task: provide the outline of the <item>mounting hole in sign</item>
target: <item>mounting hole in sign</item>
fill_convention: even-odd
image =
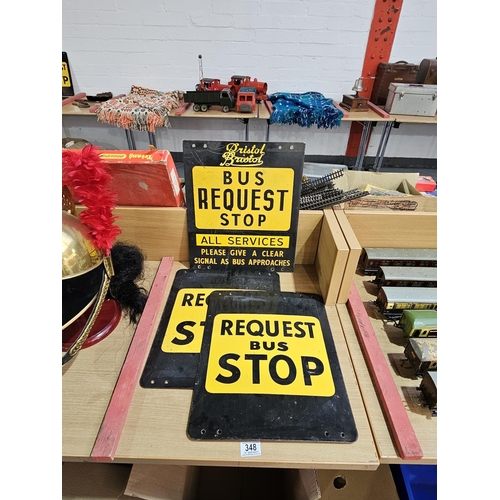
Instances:
[[[340,475],[338,476],[336,476],[333,480],[333,486],[337,489],[343,489],[347,484],[346,478],[344,476]]]

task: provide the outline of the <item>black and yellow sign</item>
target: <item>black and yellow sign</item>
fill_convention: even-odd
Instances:
[[[286,292],[214,291],[211,296],[206,319],[188,426],[188,435],[193,439],[280,440],[351,442],[357,440],[357,432],[322,298],[318,295]]]
[[[66,97],[75,96],[74,91],[69,64],[67,53],[63,51],[62,54],[62,96]]]
[[[184,269],[177,272],[166,304],[139,384],[145,388],[193,388],[202,341],[208,305],[212,292],[223,290],[266,290],[276,292],[280,290],[279,275],[275,272],[252,272],[245,270],[232,271]]]
[[[295,256],[300,194],[305,146],[300,143],[212,142],[184,141],[184,167],[186,186],[190,264],[199,269],[264,269],[272,271],[293,271]]]

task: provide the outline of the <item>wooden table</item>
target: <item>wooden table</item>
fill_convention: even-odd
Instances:
[[[205,112],[195,112],[189,104],[185,104],[181,101],[180,107],[170,114],[170,117],[210,119],[235,119],[245,123],[245,141],[248,141],[249,133],[249,123],[250,119],[258,119],[260,114],[267,112],[263,102],[258,103],[255,111],[251,113],[239,113],[232,111],[223,113],[220,106],[214,106]],[[92,116],[98,118],[94,110],[100,103],[90,103],[90,108],[81,108],[71,103],[62,106],[62,116]],[[129,149],[136,149],[135,141],[131,130],[125,129]],[[150,143],[157,148],[155,132],[148,132]]]
[[[351,444],[286,442],[262,442],[262,457],[244,458],[240,456],[239,442],[196,442],[187,438],[186,432],[192,391],[181,389],[145,389],[136,386],[114,460],[117,463],[165,463],[185,465],[210,465],[263,467],[374,470],[381,464],[410,463],[437,464],[437,418],[431,416],[431,411],[421,405],[421,397],[417,389],[421,379],[409,377],[408,372],[400,366],[405,341],[400,330],[384,323],[371,302],[374,298],[373,284],[368,283],[370,277],[356,276],[355,283],[366,305],[372,325],[394,374],[394,379],[409,412],[410,419],[423,451],[423,459],[416,461],[402,460],[398,454],[375,389],[346,305],[327,306],[327,312],[343,375],[359,434],[358,440]],[[67,461],[89,461],[104,418],[134,334],[134,328],[122,320],[117,329],[104,340],[90,348],[82,350],[72,361],[63,367],[62,388],[62,460]],[[282,290],[320,293],[313,266],[300,264],[294,273],[280,273]],[[188,264],[175,261],[160,308],[164,307],[176,270],[186,268]],[[149,260],[146,264],[146,286],[150,287],[159,262]]]
[[[374,170],[379,172],[385,155],[386,148],[392,128],[399,128],[400,125],[404,123],[411,124],[437,124],[437,113],[434,117],[428,116],[398,115],[393,114],[391,116],[392,120],[384,124],[384,128],[379,142],[379,146],[375,160],[374,166]]]
[[[386,130],[385,126],[390,123],[394,122],[395,118],[390,115],[378,107],[369,102],[369,109],[361,111],[348,111],[341,107],[339,102],[334,101],[334,105],[344,113],[341,121],[346,122],[358,122],[363,126],[363,130],[354,168],[356,170],[361,170],[363,163],[372,127],[379,122],[384,122],[384,131]],[[270,127],[270,117],[272,113],[272,105],[270,101],[266,101],[263,113],[259,115],[259,119],[266,119],[267,123],[266,140],[269,141]],[[379,143],[376,161],[380,152],[382,152],[382,142],[383,134]]]
[[[62,116],[88,116],[93,117],[97,120],[96,109],[100,103],[95,103],[89,102],[90,106],[88,107],[80,107],[71,103],[62,106]],[[131,130],[125,129],[124,128],[128,145],[130,150],[135,150],[136,148],[135,141]],[[152,145],[156,147],[156,141],[154,133],[148,132],[149,138]]]
[[[375,470],[379,464],[379,459],[336,307],[327,305],[327,313],[347,391],[358,431],[358,439],[355,443],[261,442],[262,456],[241,458],[240,443],[235,441],[215,442],[189,440],[186,433],[192,390],[182,389],[144,389],[136,385],[131,403],[114,459],[118,463],[156,463],[285,468]],[[90,461],[93,448],[135,330],[122,321],[117,329],[103,341],[78,353],[74,360],[63,367],[62,388],[62,457],[64,461]],[[282,291],[321,293],[312,265],[298,265],[294,273],[280,273]],[[164,306],[176,271],[187,267],[187,263],[175,261],[160,308]],[[159,262],[147,261],[147,286],[151,284]]]
[[[226,113],[222,112],[221,106],[213,106],[205,112],[201,111],[195,112],[191,103],[181,103],[180,107],[175,111],[173,116],[184,118],[198,118],[205,119],[209,118],[216,119],[237,119],[245,124],[245,141],[248,141],[249,135],[249,123],[250,119],[258,119],[260,114],[266,110],[264,102],[258,102],[255,111],[248,113],[241,113],[234,111],[230,111]]]

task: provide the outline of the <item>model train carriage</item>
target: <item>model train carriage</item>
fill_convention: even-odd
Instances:
[[[412,287],[381,287],[378,293],[375,303],[379,308],[381,313],[390,319],[399,319],[404,310],[437,310],[437,288],[425,287],[426,288]]]
[[[379,269],[373,282],[379,287],[384,286],[420,287],[437,287],[437,267],[417,267],[395,266],[381,266]]]
[[[404,310],[397,325],[402,329],[405,337],[437,337],[437,311],[433,310]]]
[[[437,267],[437,249],[414,249],[392,248],[377,248],[370,247],[364,248],[360,259],[360,263],[359,267],[363,270],[365,275],[376,275],[380,266],[428,267]]]
[[[423,398],[431,411],[433,416],[437,416],[437,370],[435,371],[429,371],[424,374],[421,384],[418,388],[422,393]]]
[[[419,339],[415,338],[409,340],[404,350],[404,355],[410,363],[415,375],[418,376],[422,375],[428,371],[437,371],[437,339]]]

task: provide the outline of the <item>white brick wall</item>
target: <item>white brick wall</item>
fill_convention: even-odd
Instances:
[[[62,49],[68,53],[75,91],[93,94],[100,92],[127,93],[133,84],[160,90],[193,89],[198,79],[198,53],[203,55],[204,76],[229,80],[232,74],[246,74],[268,83],[269,93],[318,91],[331,98],[341,100],[343,94],[348,94],[361,72],[375,0],[328,1],[310,0],[182,0],[62,0]],[[435,57],[437,53],[437,0],[404,0],[390,61],[405,60],[416,63],[427,57]],[[176,151],[182,151],[182,141],[187,138],[222,139],[244,138],[242,125],[237,120],[201,120],[172,118],[170,129],[157,132],[158,147]],[[305,142],[307,155],[344,155],[349,133],[349,124],[343,123],[339,129],[329,131],[274,125],[271,129],[271,140]],[[436,126],[411,126],[411,135],[394,130],[386,152],[386,156],[437,158]],[[63,117],[63,136],[83,137],[101,144],[119,148],[127,148],[124,131],[96,123],[94,119]],[[250,122],[250,140],[265,140],[265,123]],[[375,129],[367,154],[375,155],[379,130]],[[137,146],[147,146],[147,135],[135,132]]]

